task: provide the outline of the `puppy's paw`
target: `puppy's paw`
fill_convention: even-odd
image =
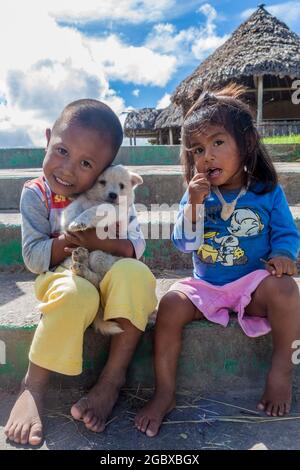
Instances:
[[[71,269],[72,273],[78,276],[84,277],[84,279],[86,274],[87,268],[84,264],[77,262],[73,262]]]
[[[71,223],[68,228],[68,231],[72,232],[83,231],[87,229],[88,228],[86,224],[82,222],[77,222],[75,221]]]
[[[86,248],[82,247],[77,247],[74,251],[73,249],[72,256],[73,264],[77,262],[87,264],[88,262],[89,256],[89,252]]]

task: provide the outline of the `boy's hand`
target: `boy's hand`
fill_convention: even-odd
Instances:
[[[209,194],[210,190],[210,183],[207,178],[205,173],[197,173],[192,179],[189,184],[188,188],[189,196],[189,203],[194,205],[195,204],[203,204],[205,197]]]
[[[283,274],[286,274],[292,276],[297,274],[297,270],[296,263],[289,258],[284,256],[279,256],[277,257],[271,258],[266,265],[266,269],[273,275],[277,277],[282,277]]]
[[[99,249],[99,239],[96,233],[96,228],[91,228],[93,229],[88,229],[84,231],[72,232],[65,232],[65,238],[69,245],[81,246],[89,250],[89,251],[93,251]],[[74,247],[68,246],[65,249],[66,252],[71,253],[74,249]]]

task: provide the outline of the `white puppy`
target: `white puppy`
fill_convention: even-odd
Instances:
[[[96,227],[98,238],[106,238],[108,230],[112,236],[116,236],[116,223],[119,223],[119,234],[126,236],[130,214],[134,201],[134,188],[143,183],[142,177],[135,173],[129,172],[123,165],[116,165],[108,168],[100,175],[91,189],[80,195],[64,210],[62,218],[62,229],[74,232]],[[99,284],[106,273],[119,258],[99,250],[90,252],[85,248],[79,247],[72,251],[72,257],[67,258],[61,265],[71,270],[75,274],[81,276],[88,280],[99,290]],[[103,313],[101,307],[94,321],[94,328],[104,334],[115,334],[123,331],[116,321],[103,321]]]

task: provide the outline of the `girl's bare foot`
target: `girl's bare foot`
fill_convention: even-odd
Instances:
[[[268,416],[282,416],[290,412],[292,397],[292,371],[288,370],[288,371],[280,369],[279,367],[275,368],[273,366],[268,375],[265,390],[262,398],[259,403],[257,407],[260,410],[265,411]]]
[[[108,378],[109,377],[102,376],[94,387],[89,392],[86,396],[82,398],[75,404],[71,407],[71,413],[74,419],[83,421],[88,429],[95,432],[103,432],[106,426],[106,422],[111,413],[114,406],[118,398],[120,390],[124,383],[124,379],[116,381]]]
[[[158,432],[165,416],[175,407],[176,403],[175,396],[171,393],[156,393],[152,399],[138,412],[135,418],[135,425],[140,431],[145,433],[149,437],[154,437]]]
[[[20,394],[12,410],[9,418],[4,430],[5,434],[10,441],[21,444],[39,445],[42,440],[42,428],[41,417],[43,401],[44,389],[32,391],[23,384],[21,388]]]

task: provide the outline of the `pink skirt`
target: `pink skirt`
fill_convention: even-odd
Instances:
[[[233,282],[220,286],[213,285],[205,281],[196,279],[191,277],[178,281],[171,286],[170,290],[181,292],[186,295],[197,308],[204,315],[207,320],[217,323],[225,327],[227,326],[230,318],[229,313],[233,312],[237,313],[237,320],[245,334],[250,337],[257,337],[269,333],[271,329],[269,322],[267,318],[256,316],[248,316],[244,314],[246,306],[251,302],[251,296],[258,286],[270,273],[266,270],[257,270]]]

